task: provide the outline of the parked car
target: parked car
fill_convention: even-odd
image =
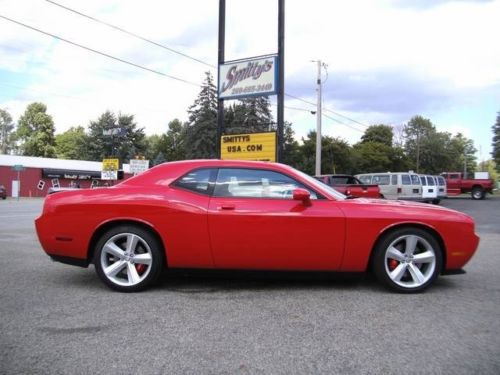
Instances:
[[[421,201],[426,201],[422,197],[422,187],[420,179],[418,175],[410,172],[389,172],[385,173],[379,173],[361,174],[356,176],[363,184],[375,184],[379,186],[382,196],[387,199]]]
[[[141,174],[106,189],[84,189],[48,195],[45,199],[41,216],[35,220],[37,234],[43,248],[53,260],[85,267],[93,263],[100,279],[112,289],[127,292],[142,290],[157,281],[164,269],[186,268],[211,269],[322,271],[359,272],[373,271],[379,281],[390,289],[406,293],[419,292],[429,287],[440,274],[460,273],[477,248],[479,239],[475,233],[473,219],[463,213],[439,207],[410,202],[400,202],[377,199],[346,199],[345,195],[291,167],[277,163],[219,160],[195,160],[161,164]]]
[[[350,175],[338,174],[331,175],[325,175],[315,176],[316,179],[332,187],[336,190],[347,196],[353,197],[374,198],[381,198],[380,188],[376,185],[370,185],[361,183],[361,181],[355,177]]]
[[[470,193],[473,200],[480,200],[485,198],[487,192],[488,193],[493,194],[493,181],[489,179],[464,179],[462,173],[458,172],[443,172],[441,175],[445,178],[447,186],[447,195],[458,195],[464,193]]]
[[[438,189],[437,182],[433,176],[427,175],[419,175],[422,186],[422,197],[424,201],[428,203],[439,204],[440,200],[438,197]]]
[[[0,198],[4,200],[7,198],[7,192],[5,186],[1,185],[0,186]]]
[[[446,181],[443,176],[434,176],[437,182],[438,188],[438,199],[442,199],[447,198],[447,188]]]

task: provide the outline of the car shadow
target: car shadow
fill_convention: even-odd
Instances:
[[[333,289],[341,290],[374,289],[379,288],[375,279],[369,274],[352,274],[325,272],[294,272],[272,271],[219,271],[194,270],[182,271],[176,270],[165,273],[156,289],[187,294],[196,294],[241,291],[251,291],[255,292],[277,290],[320,290]]]

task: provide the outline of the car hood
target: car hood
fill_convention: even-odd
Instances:
[[[359,199],[345,200],[356,207],[362,207],[375,212],[390,214],[387,216],[405,216],[410,215],[414,217],[419,217],[428,219],[432,218],[436,218],[452,220],[459,220],[474,221],[469,215],[452,209],[432,204],[397,200],[376,199],[358,198]]]

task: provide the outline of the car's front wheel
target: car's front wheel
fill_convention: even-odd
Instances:
[[[142,290],[158,280],[162,272],[164,265],[162,248],[158,240],[148,231],[142,228],[133,226],[118,226],[107,231],[99,240],[96,246],[94,256],[94,263],[96,271],[101,280],[108,286],[113,289],[124,292],[134,292]]]
[[[427,232],[421,229],[408,227],[399,229],[391,232],[383,237],[376,246],[373,262],[373,271],[380,282],[390,289],[398,292],[407,293],[413,293],[422,291],[429,287],[437,278],[442,266],[442,255],[440,247],[435,238]]]

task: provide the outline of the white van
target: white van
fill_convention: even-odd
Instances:
[[[438,189],[437,182],[434,176],[426,175],[419,175],[421,181],[422,187],[422,197],[424,201],[428,203],[439,204],[440,200],[438,197]]]
[[[434,176],[435,180],[436,178],[438,189],[438,199],[442,199],[447,198],[447,186],[445,178],[442,176]]]
[[[380,191],[384,198],[391,199],[402,200],[425,201],[422,197],[422,185],[419,177],[417,174],[410,172],[389,172],[385,173],[378,173],[360,174],[355,176],[362,182],[365,184],[375,184],[379,185]]]

